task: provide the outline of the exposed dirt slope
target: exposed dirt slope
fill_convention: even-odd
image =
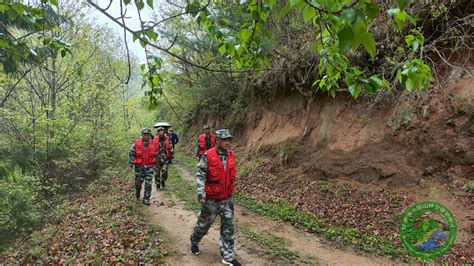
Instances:
[[[263,99],[250,107],[242,127],[234,128],[246,175],[241,181],[241,187],[245,191],[264,201],[285,199],[312,213],[324,218],[330,224],[353,226],[368,234],[382,235],[398,240],[398,220],[402,211],[415,201],[426,200],[437,200],[452,210],[458,222],[459,229],[458,238],[452,256],[464,261],[474,261],[474,255],[471,248],[474,244],[474,193],[467,188],[474,179],[474,79],[465,76],[444,86],[439,86],[427,92],[413,93],[406,92],[375,97],[367,97],[355,100],[346,95],[337,95],[335,99],[320,95],[316,97],[304,97],[296,91],[287,91],[275,96],[273,100]],[[208,122],[215,128],[223,127],[227,121],[202,116],[196,125]],[[198,131],[197,127],[186,136],[193,145]]]

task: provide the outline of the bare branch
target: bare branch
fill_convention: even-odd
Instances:
[[[252,72],[252,69],[220,69],[208,68],[208,67],[196,64],[184,58],[184,57],[171,52],[167,49],[150,42],[150,41],[143,37],[138,37],[139,40],[143,42],[143,43],[161,51],[162,51],[170,56],[179,60],[186,64],[206,71],[226,73],[241,73]],[[88,3],[106,16],[127,31],[135,35],[137,33],[141,31],[135,31],[130,28],[124,24],[117,20],[103,9],[96,4],[91,0],[87,0]],[[270,70],[270,69],[261,69],[264,70]],[[276,69],[271,69],[272,70]]]
[[[184,15],[190,14],[191,12],[186,11],[181,13],[180,13],[170,16],[159,21],[148,27],[144,29],[144,31],[148,31],[148,30],[152,29],[160,24],[165,22],[169,20],[176,19],[174,18],[180,17]],[[204,6],[199,9],[195,10],[192,11],[194,12],[192,13],[201,11],[205,9],[209,6],[210,2],[210,0],[208,0],[208,1]]]
[[[21,76],[9,90],[3,99],[0,105],[0,108],[4,106],[5,103],[12,93],[16,87],[20,82],[27,74],[37,66],[34,66],[32,67],[23,73],[22,74]]]

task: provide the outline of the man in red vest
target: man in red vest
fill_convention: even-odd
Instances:
[[[199,135],[197,143],[195,148],[196,158],[198,162],[199,162],[203,154],[209,149],[213,148],[216,144],[216,138],[214,134],[210,133],[210,127],[207,123],[203,127],[203,128],[205,132],[203,134]]]
[[[155,145],[151,139],[151,129],[145,128],[141,130],[142,137],[136,140],[131,147],[129,153],[129,158],[128,162],[130,171],[135,167],[135,178],[136,198],[139,199],[142,185],[145,180],[145,187],[144,192],[143,203],[150,206],[150,199],[152,188],[153,171],[153,167],[156,162],[156,149]]]
[[[230,149],[231,143],[233,138],[228,129],[221,129],[216,131],[217,142],[217,146],[206,151],[201,158],[198,164],[198,169],[196,173],[197,181],[197,197],[202,206],[196,225],[190,237],[191,243],[191,252],[196,255],[200,253],[198,244],[207,232],[215,220],[218,215],[221,220],[220,233],[220,250],[223,258],[222,263],[229,265],[241,265],[236,259],[234,251],[234,230],[233,219],[234,209],[232,197],[235,188],[236,174],[236,160],[235,155]]]
[[[154,143],[157,150],[156,155],[156,163],[154,167],[155,175],[155,180],[156,186],[158,190],[162,190],[165,186],[165,182],[168,177],[168,163],[171,157],[172,153],[172,148],[170,139],[165,133],[165,129],[162,127],[157,127],[157,134],[153,140]]]

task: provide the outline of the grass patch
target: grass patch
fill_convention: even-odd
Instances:
[[[372,253],[376,253],[382,255],[390,255],[398,257],[407,253],[399,247],[396,247],[391,240],[376,236],[371,236],[359,233],[356,229],[347,227],[326,225],[324,221],[306,212],[297,209],[293,204],[282,201],[274,203],[263,203],[241,192],[235,195],[235,202],[241,206],[250,211],[266,217],[289,222],[298,227],[302,227],[310,232],[322,234],[332,240],[338,240],[348,245],[354,245],[362,250]]]
[[[182,178],[180,174],[178,169],[177,169],[171,164],[168,171],[169,177],[167,181],[168,186],[165,192],[168,195],[174,195],[178,199],[184,203],[184,208],[188,210],[198,211],[201,206],[197,200],[196,189],[194,185],[187,181]]]
[[[292,251],[288,250],[287,245],[284,239],[278,236],[269,233],[265,235],[260,234],[253,231],[247,226],[240,226],[238,229],[242,234],[251,239],[266,249],[266,254],[271,255],[272,258],[282,259],[291,262],[295,260],[300,257],[297,252]]]
[[[176,159],[177,159],[182,162],[188,167],[192,170],[195,170],[197,166],[197,162],[195,158],[191,156],[189,156],[180,152],[176,152],[174,155]]]
[[[468,191],[472,193],[474,193],[474,181],[470,181],[467,186]]]

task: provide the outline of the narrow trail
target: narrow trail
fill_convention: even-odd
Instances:
[[[350,250],[345,250],[325,246],[322,240],[313,234],[307,233],[281,221],[275,221],[246,211],[235,205],[236,241],[236,249],[237,257],[243,265],[264,265],[289,264],[285,261],[273,261],[269,255],[262,252],[262,247],[253,240],[239,232],[238,227],[245,227],[260,235],[272,235],[284,240],[287,249],[298,254],[298,258],[291,262],[297,264],[346,265],[395,265],[394,261],[374,256],[368,257],[357,254]],[[166,239],[170,240],[176,252],[167,257],[166,263],[172,265],[221,265],[218,243],[219,236],[218,221],[212,226],[209,232],[200,244],[201,254],[197,256],[189,253],[189,236],[197,218],[197,214],[192,211],[184,209],[183,204],[161,191],[157,191],[153,187],[152,198],[152,203],[149,209],[150,217],[150,223],[160,226]],[[194,182],[194,177],[189,168],[178,162],[172,166],[179,170],[181,177],[190,182]]]
[[[195,255],[190,253],[190,242],[189,238],[193,227],[198,218],[195,212],[185,209],[182,204],[176,199],[168,197],[163,191],[158,191],[153,186],[152,197],[152,203],[149,209],[150,219],[150,223],[157,225],[164,230],[163,234],[167,240],[171,241],[171,245],[175,248],[175,253],[166,257],[165,264],[174,265],[222,265],[218,244],[219,237],[218,218],[200,244],[201,255]],[[238,257],[243,265],[265,265],[266,261],[258,256],[247,252],[237,244],[235,249],[239,250]]]

